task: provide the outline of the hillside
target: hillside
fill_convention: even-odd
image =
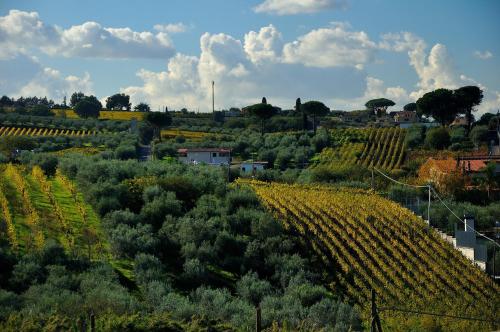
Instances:
[[[0,137],[5,136],[61,136],[82,136],[95,135],[97,131],[85,130],[61,129],[39,127],[10,127],[0,126]]]
[[[54,177],[47,178],[39,167],[34,167],[32,172],[27,172],[24,167],[8,164],[0,169],[0,205],[3,218],[6,222],[6,230],[11,246],[17,250],[24,252],[43,247],[47,239],[53,239],[61,243],[68,253],[89,255],[94,258],[105,253],[107,246],[101,231],[99,220],[90,206],[84,202],[82,196],[70,180],[58,172]]]
[[[364,129],[348,128],[346,129],[338,129],[332,130],[331,135],[334,147],[324,149],[317,157],[317,165],[321,165],[329,167],[338,167],[354,165],[362,165],[366,167],[375,167],[387,170],[396,169],[400,167],[404,159],[405,148],[404,147],[404,141],[406,133],[404,129],[396,128],[370,128]]]
[[[418,217],[408,210],[371,192],[349,189],[334,189],[318,186],[303,186],[240,180],[240,184],[251,186],[266,206],[285,227],[299,236],[322,258],[325,268],[334,280],[330,286],[336,290],[343,289],[346,294],[366,310],[371,288],[376,290],[381,304],[450,314],[476,317],[497,318],[500,305],[497,295],[500,289],[493,281],[450,245],[444,241]],[[441,319],[439,323],[453,330],[487,329],[488,325],[484,323]],[[397,314],[384,312],[381,317],[388,325]]]

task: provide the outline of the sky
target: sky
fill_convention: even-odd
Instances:
[[[0,0],[0,95],[18,96],[46,96],[58,102],[77,91],[95,95],[102,101],[114,93],[130,94],[132,103],[147,102],[153,110],[185,108],[201,112],[211,111],[211,82],[215,81],[215,109],[240,107],[259,102],[264,95],[269,103],[287,109],[293,108],[296,99],[321,101],[334,110],[360,110],[368,99],[386,97],[396,102],[395,110],[437,88],[456,88],[467,85],[479,85],[484,91],[483,103],[478,107],[478,114],[498,111],[500,104],[500,0],[422,0],[416,1],[392,0],[140,0],[117,1],[113,0]]]

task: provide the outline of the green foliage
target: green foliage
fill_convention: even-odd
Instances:
[[[260,303],[264,297],[272,294],[272,288],[271,284],[267,281],[259,279],[256,273],[249,273],[245,275],[237,282],[236,287],[237,293],[244,299],[256,306],[260,304]]]
[[[305,114],[313,117],[313,130],[315,134],[316,132],[316,119],[317,117],[321,117],[327,115],[329,112],[329,108],[325,106],[322,102],[316,101],[309,101],[300,105],[300,108],[304,115]]]
[[[489,143],[487,142],[488,136],[488,127],[486,126],[476,126],[471,130],[470,135],[470,137],[474,144],[479,145],[482,143]]]
[[[82,118],[98,118],[103,105],[98,101],[96,97],[92,96],[82,98],[74,107],[74,110],[77,115]]]
[[[404,106],[403,109],[406,111],[410,111],[414,112],[417,111],[417,107],[416,103],[412,102],[414,103],[409,103]]]
[[[271,104],[263,103],[259,103],[261,104],[256,104],[243,108],[243,110],[252,116],[259,119],[261,122],[261,133],[263,136],[264,130],[264,121],[269,119],[276,114],[276,110]]]
[[[134,260],[134,273],[136,281],[140,285],[146,285],[154,281],[166,281],[166,277],[164,269],[162,264],[158,258],[154,256],[149,254],[139,253]]]
[[[376,112],[378,117],[379,116],[384,112],[385,113],[388,107],[392,106],[396,105],[395,104],[392,100],[384,98],[379,98],[375,99],[372,99],[365,103],[366,108],[372,111],[373,112],[371,113]]]
[[[146,253],[153,253],[158,243],[158,242],[154,235],[151,225],[137,224],[134,228],[125,224],[119,224],[113,229],[108,229],[111,249],[116,257],[133,258],[136,254],[141,252]]]
[[[111,96],[106,99],[106,108],[112,110],[121,110],[124,108],[128,111],[130,111],[131,106],[130,101],[130,96],[122,93],[121,94],[119,93],[120,94],[115,94]]]
[[[161,141],[161,129],[168,126],[172,123],[172,118],[169,112],[148,112],[144,118],[145,121],[155,128],[156,133],[156,137],[158,137]]]
[[[439,127],[441,128],[433,128],[428,130],[426,136],[425,140],[425,144],[428,148],[440,150],[447,148],[451,144],[451,140],[449,132],[446,128]]]
[[[133,159],[137,158],[136,146],[126,145],[121,145],[116,148],[115,153],[115,157],[118,159],[122,160]]]
[[[409,128],[408,127],[407,133],[405,137],[405,146],[406,146],[411,149],[414,149],[423,145],[424,140],[425,126],[420,126],[414,125]]]
[[[460,113],[464,113],[468,121],[467,128],[469,133],[473,120],[472,112],[475,111],[474,107],[478,106],[481,102],[483,98],[483,91],[479,87],[475,86],[464,86],[454,91],[455,101],[456,107],[460,108]]]
[[[456,105],[456,100],[452,90],[444,89],[438,89],[425,94],[416,102],[417,108],[417,112],[421,115],[432,117],[444,126],[450,124],[455,118],[458,112]]]
[[[30,111],[31,114],[37,116],[54,116],[54,115],[53,111],[52,113],[49,107],[45,105],[35,105]]]
[[[17,150],[21,151],[24,150],[29,150],[33,149],[36,145],[33,139],[23,136],[7,136],[5,137],[0,137],[0,152],[6,156],[10,156]]]
[[[134,111],[141,112],[149,112],[151,111],[150,106],[146,103],[141,102],[135,106],[134,107]]]
[[[70,106],[75,107],[78,103],[79,102],[85,98],[85,95],[81,92],[75,92],[71,95],[70,100]]]

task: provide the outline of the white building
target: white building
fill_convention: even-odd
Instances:
[[[254,161],[248,160],[250,161],[245,161],[240,164],[240,172],[243,174],[254,174],[259,171],[264,170],[264,167],[269,163],[265,161]]]
[[[178,149],[178,160],[185,163],[196,164],[204,163],[211,165],[229,165],[231,160],[230,153],[230,149],[216,148],[185,148],[181,149]]]
[[[486,246],[478,244],[477,245],[476,238],[474,218],[470,216],[465,216],[464,220],[465,222],[465,227],[464,231],[455,230],[455,238],[452,240],[455,247],[459,250],[468,258],[478,265],[482,270],[486,270],[487,254]]]

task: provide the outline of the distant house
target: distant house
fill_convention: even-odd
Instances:
[[[229,165],[231,161],[230,153],[230,149],[218,148],[182,148],[178,150],[178,160],[185,163],[192,164],[198,164],[203,163],[211,165]]]
[[[475,232],[474,217],[465,214],[464,219],[465,225],[463,231],[458,229],[457,224],[455,224],[455,237],[446,234],[438,230],[437,233],[445,240],[450,243],[466,257],[475,263],[478,267],[484,271],[486,270],[487,260],[487,249],[485,245],[478,243]]]
[[[245,161],[240,164],[240,172],[243,174],[254,174],[258,171],[264,170],[265,166],[267,166],[268,162],[266,161],[257,161],[247,160],[249,161]]]
[[[454,121],[450,124],[450,127],[463,126],[467,126],[468,122],[466,118],[467,117],[461,116],[457,116]]]
[[[395,122],[400,123],[413,123],[417,122],[417,116],[416,112],[412,111],[400,111],[395,114],[394,117],[393,116]]]
[[[460,183],[467,188],[473,188],[473,179],[485,178],[485,169],[489,163],[496,163],[495,173],[500,175],[500,157],[490,156],[468,156],[455,158],[439,159],[429,158],[419,169],[418,173],[419,179],[425,182],[431,182],[440,192],[450,192],[457,188]]]

